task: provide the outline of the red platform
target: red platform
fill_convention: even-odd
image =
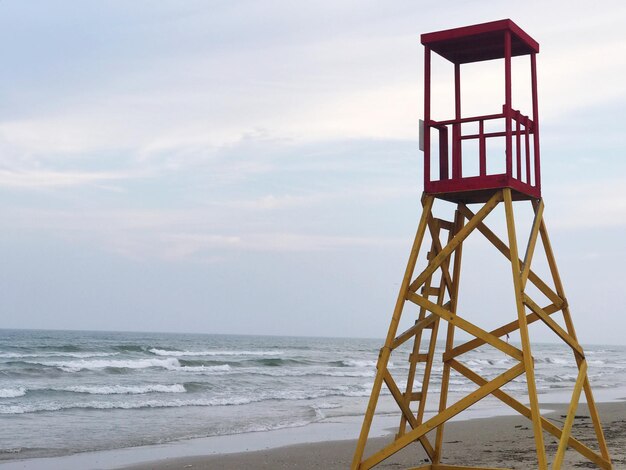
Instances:
[[[541,197],[540,182],[539,138],[536,68],[536,57],[540,45],[510,19],[487,23],[423,34],[420,39],[425,48],[425,89],[424,150],[425,154],[424,183],[425,192],[449,201],[470,203],[486,201],[496,189],[511,187],[515,199],[535,199]],[[505,78],[504,103],[501,110],[491,114],[476,116],[463,116],[461,110],[461,64],[498,59],[504,59],[503,70]],[[434,121],[431,117],[431,51],[452,63],[454,68],[454,86],[455,115],[453,119]],[[532,99],[532,113],[530,117],[513,108],[511,100],[511,57],[530,55],[530,75]],[[462,153],[462,142],[475,140],[478,144],[478,174],[464,175],[464,161]],[[487,151],[488,143],[495,138],[504,138],[505,171],[489,172],[491,164],[498,156]],[[478,132],[462,133],[463,126],[471,125],[477,126]],[[485,131],[485,124],[498,127],[496,131]],[[436,141],[431,138],[437,130]]]

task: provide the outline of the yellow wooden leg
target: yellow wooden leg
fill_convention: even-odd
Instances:
[[[560,470],[564,457],[565,452],[568,446],[568,442],[580,397],[582,387],[586,377],[587,367],[587,362],[583,360],[580,367],[578,377],[574,389],[564,425],[562,434],[555,459],[553,463],[553,470]]]
[[[453,269],[452,290],[450,293],[450,311],[455,314],[458,302],[458,295],[460,279],[462,252],[463,244],[461,243],[456,250]],[[444,360],[440,393],[439,407],[438,411],[441,412],[446,409],[450,374],[450,366]],[[443,444],[444,428],[445,423],[442,423],[437,429],[435,443],[435,456],[433,463],[438,464],[441,460]],[[445,351],[449,352],[454,346],[455,325],[448,322]],[[458,233],[464,224],[464,219],[457,207],[455,215],[455,223],[454,234]]]
[[[381,351],[377,366],[377,372],[363,422],[352,463],[351,468],[353,470],[359,469],[372,422],[387,366],[391,352],[391,346],[395,338],[398,326],[405,302],[405,298],[411,278],[413,274],[416,262],[426,229],[428,219],[431,213],[434,200],[433,196],[426,195],[424,198],[423,211],[411,251],[398,297],[384,346]]]
[[[518,364],[471,393],[422,424],[404,435],[363,461],[360,468],[364,470],[371,468],[400,450],[409,444],[446,421],[450,419],[493,392],[520,375],[524,372],[524,368],[523,364]]]
[[[599,415],[588,378],[586,376],[583,386],[588,407],[602,456],[610,462],[610,456],[603,431]],[[540,227],[540,233],[551,273],[558,294],[561,298],[565,299],[564,289],[561,280],[545,223],[543,220]],[[567,330],[570,336],[576,340],[577,338],[570,312],[569,307],[566,303],[563,309],[563,315]],[[575,358],[580,369],[582,359],[578,356]]]
[[[547,467],[542,427],[534,373],[534,364],[532,356],[525,310],[522,297],[523,293],[523,289],[521,283],[521,273],[520,269],[511,193],[509,188],[503,189],[506,215],[507,228],[513,278],[520,332],[523,354],[523,361],[525,368],[530,404],[539,470],[546,470]]]

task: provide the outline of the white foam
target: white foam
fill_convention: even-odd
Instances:
[[[67,409],[94,409],[99,410],[122,409],[163,408],[176,408],[190,406],[218,406],[241,405],[262,400],[242,397],[233,397],[231,398],[197,399],[193,400],[155,400],[111,401],[97,401],[74,403],[46,402],[35,404],[5,405],[0,405],[0,414],[23,414],[41,412],[52,412]]]
[[[56,388],[53,390],[87,394],[104,395],[127,394],[169,393],[186,393],[185,385],[179,384],[166,385],[160,384],[150,384],[148,385],[112,385],[86,386],[75,386],[60,388]]]
[[[251,432],[261,432],[274,431],[282,429],[302,427],[311,424],[312,421],[308,420],[298,420],[300,421],[286,422],[288,423],[266,424],[258,424],[250,425],[243,430],[236,434]],[[316,415],[316,417],[318,420],[324,417],[323,416],[318,418]]]
[[[15,388],[0,388],[0,398],[14,398],[24,396],[26,393],[26,389],[22,387],[19,387]]]
[[[331,371],[321,372],[318,374],[310,374],[313,375],[318,375],[334,377],[375,377],[375,370],[370,370],[368,371]]]
[[[29,358],[63,357],[81,358],[104,357],[108,357],[120,354],[116,352],[73,352],[51,351],[46,352],[38,353],[24,353],[4,352],[0,352],[0,358],[12,359]]]
[[[337,403],[322,402],[316,405],[316,407],[320,409],[335,409],[340,408],[343,406],[341,404]]]
[[[243,396],[216,397],[212,398],[165,399],[135,399],[127,401],[116,400],[112,401],[69,402],[49,401],[45,402],[4,405],[0,404],[0,414],[22,414],[40,412],[51,412],[69,409],[95,409],[99,410],[118,409],[167,408],[174,408],[192,406],[198,406],[205,407],[243,405],[270,400],[277,400],[298,401],[337,396],[352,397],[366,397],[371,393],[367,387],[352,388],[346,387],[339,387],[314,391],[302,390],[281,390]],[[100,387],[76,386],[65,389],[79,393],[90,393],[97,394],[98,390],[105,392],[113,392],[104,394],[122,394],[121,390],[113,387]],[[173,387],[179,387],[176,383]]]
[[[498,359],[481,359],[475,358],[477,359],[470,359],[465,363],[469,366],[498,366],[510,364],[514,364],[516,362],[508,358]]]
[[[375,370],[370,370],[361,371],[359,370],[347,370],[343,368],[339,368],[338,370],[330,369],[319,370],[319,369],[308,370],[288,368],[238,368],[235,372],[243,374],[258,375],[278,377],[298,377],[315,376],[338,377],[375,377]]]
[[[27,363],[41,365],[52,367],[56,367],[66,372],[77,372],[83,370],[95,370],[111,368],[141,369],[154,367],[172,370],[181,368],[180,364],[177,359],[173,358],[158,359],[154,358],[148,359],[106,360],[57,361],[31,362]]]
[[[193,351],[165,350],[161,349],[153,348],[148,351],[159,356],[180,357],[193,356],[191,357],[202,356],[274,356],[283,355],[284,351],[256,351],[234,350],[215,350]]]
[[[370,390],[366,390],[362,391],[350,391],[344,392],[340,395],[350,397],[366,397],[370,396],[371,392]]]
[[[537,362],[542,362],[550,364],[563,365],[567,365],[571,362],[564,359],[563,359],[552,357],[547,357],[542,359],[541,359]],[[572,361],[571,366],[575,365],[576,364]]]
[[[222,365],[210,366],[181,366],[178,370],[185,372],[195,372],[213,374],[218,374],[231,371],[231,367],[227,364]]]
[[[373,360],[345,360],[341,361],[344,366],[351,367],[376,367],[377,363],[377,361]],[[388,366],[389,367],[393,367],[393,363],[389,361]]]

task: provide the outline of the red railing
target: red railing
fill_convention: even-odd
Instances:
[[[539,194],[539,161],[536,149],[535,125],[529,117],[514,109],[507,110],[503,105],[503,113],[439,121],[431,120],[425,123],[424,129],[427,134],[434,128],[439,134],[438,145],[436,145],[439,171],[439,179],[434,178],[429,174],[425,175],[426,192],[439,192],[471,190],[492,188],[496,182],[510,182],[532,195]],[[464,170],[463,142],[478,140],[478,173],[468,175]],[[497,159],[499,155],[487,150],[487,141],[496,138],[504,138],[504,154],[505,160],[504,171],[489,171],[489,162]],[[477,123],[477,132],[463,134],[463,125]],[[486,132],[486,123],[492,121],[502,121],[504,125],[496,124],[496,130]],[[425,167],[430,174],[431,162],[431,149],[426,146],[425,155],[428,161]],[[486,184],[481,189],[481,182]],[[430,136],[426,142],[431,141]]]

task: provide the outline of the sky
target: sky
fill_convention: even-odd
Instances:
[[[543,187],[546,220],[581,343],[626,344],[626,297],[622,267],[626,261],[626,171],[624,122],[626,105],[626,3],[553,2],[279,1],[5,1],[0,2],[0,198],[0,327],[11,328],[115,330],[356,337],[385,336],[420,213],[423,156],[418,149],[418,121],[423,115],[422,33],[510,17],[541,44],[538,57]],[[460,314],[480,324],[509,322],[513,314],[510,268],[487,245],[468,241],[465,251]],[[469,107],[482,104],[484,90],[496,89],[497,79],[472,68],[467,75]],[[520,208],[520,245],[530,216]],[[537,328],[534,337],[542,342],[554,339],[548,330]],[[442,92],[444,76],[435,70],[435,89]]]

